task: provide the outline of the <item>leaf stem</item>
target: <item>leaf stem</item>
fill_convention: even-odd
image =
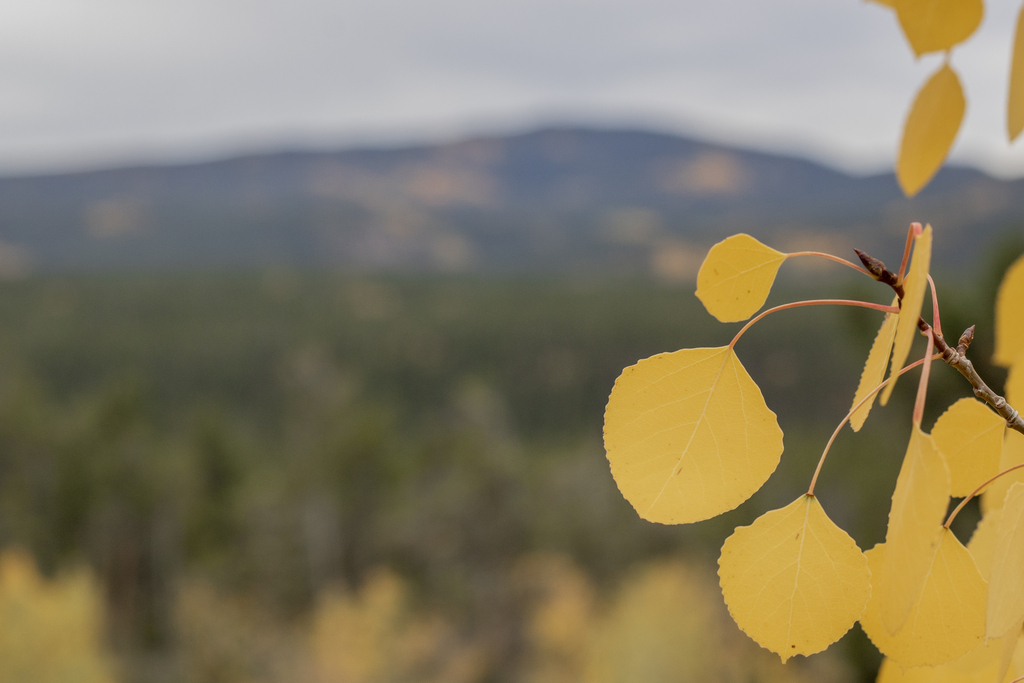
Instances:
[[[830,438],[820,458],[814,473],[808,490],[807,495],[812,495],[820,472],[826,457],[834,441],[842,429],[858,409],[871,399],[893,379],[890,377],[871,390],[862,400],[852,407],[850,411],[843,419],[837,427]],[[918,366],[924,364],[926,359],[923,358],[915,362],[904,367],[897,375],[901,375]],[[932,361],[940,359],[942,355],[936,354],[929,359]]]
[[[727,348],[733,348],[742,335],[755,323],[774,312],[807,306],[820,305],[840,305],[860,307],[887,312],[898,312],[898,307],[861,301],[841,299],[817,299],[789,303],[767,309],[746,323],[735,336]]]
[[[948,529],[957,515],[969,501],[997,479],[1002,476],[1017,469],[1024,468],[1024,463],[1022,463],[1008,468],[995,475],[980,485],[969,495],[963,499],[951,513],[943,526]]]
[[[942,337],[942,333],[940,319],[940,313],[936,290],[935,284],[932,277],[929,273],[927,277],[928,277],[933,307],[933,313],[932,328],[937,336]]]
[[[816,256],[828,259],[847,266],[870,276],[870,274],[866,269],[840,257],[823,252],[811,251],[802,251],[785,254],[787,257],[802,256]]]
[[[931,364],[929,362],[923,369],[921,374],[912,418],[914,426],[920,427],[925,403],[930,373]],[[924,357],[926,359],[931,357],[934,349],[935,336],[933,331],[928,331],[927,340],[926,353]]]
[[[897,284],[902,285],[905,272],[909,259],[912,244],[915,236],[921,233],[923,229],[920,223],[915,222],[911,224],[908,230],[907,238],[901,264],[897,276]]]

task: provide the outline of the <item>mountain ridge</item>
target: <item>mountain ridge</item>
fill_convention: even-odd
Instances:
[[[741,230],[788,250],[801,240],[844,248],[855,245],[884,253],[900,244],[909,220],[930,221],[939,229],[937,260],[950,263],[975,257],[979,245],[1020,222],[1024,212],[1024,180],[1003,181],[969,168],[945,168],[917,199],[903,199],[891,173],[858,177],[797,156],[777,155],[648,131],[555,127],[507,136],[487,136],[436,145],[265,153],[188,164],[144,165],[68,173],[0,178],[0,273],[100,270],[264,267],[336,267],[375,271],[651,273],[671,279],[692,279],[699,254],[711,243]]]

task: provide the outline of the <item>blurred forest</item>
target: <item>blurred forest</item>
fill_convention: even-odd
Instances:
[[[802,492],[831,430],[846,413],[880,317],[862,309],[799,309],[769,317],[744,337],[739,351],[785,431],[787,452],[767,486],[739,509],[700,525],[669,527],[642,522],[614,487],[601,446],[602,412],[611,385],[623,367],[662,350],[727,343],[739,326],[714,322],[686,286],[628,278],[368,275],[274,268],[236,273],[41,275],[0,283],[0,549],[0,680],[165,682],[606,681],[731,681],[870,680],[880,659],[857,627],[836,651],[784,666],[737,630],[724,610],[714,570],[718,549],[731,530]],[[859,434],[842,434],[818,484],[829,515],[866,548],[883,539],[888,499],[904,448],[915,382],[905,382]],[[971,357],[998,392],[1005,376],[991,364],[993,296],[1003,270],[1024,247],[1016,227],[985,248],[976,269],[936,274],[947,334],[978,324]],[[888,301],[885,289],[826,266],[786,265],[769,303],[834,295]],[[970,388],[947,367],[935,368],[925,425]],[[978,517],[971,507],[956,523],[969,530]],[[42,661],[54,670],[24,675]]]

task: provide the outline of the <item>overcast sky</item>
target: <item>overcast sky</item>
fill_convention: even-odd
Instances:
[[[5,0],[0,6],[0,172],[43,171],[138,162],[169,162],[285,148],[445,140],[469,135],[515,131],[552,123],[643,127],[689,134],[733,144],[802,154],[858,173],[890,169],[904,117],[915,90],[939,64],[938,56],[915,61],[890,10],[855,0],[371,0]],[[1024,175],[1024,142],[1010,148],[1005,137],[1006,85],[1016,3],[990,1],[981,30],[952,56],[968,91],[968,112],[953,157],[1003,175]]]

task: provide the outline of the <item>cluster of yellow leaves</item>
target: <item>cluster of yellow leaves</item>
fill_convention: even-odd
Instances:
[[[882,673],[889,679],[972,680],[982,672],[996,682],[1013,670],[1013,656],[1024,619],[1024,525],[1024,485],[1007,476],[993,484],[982,503],[986,513],[969,550],[942,524],[951,498],[970,495],[1003,468],[1024,461],[1024,436],[1006,429],[1006,422],[977,399],[965,398],[950,406],[928,435],[915,422],[893,495],[885,543],[864,554],[849,535],[830,520],[816,497],[808,493],[784,508],[766,513],[749,526],[737,528],[722,547],[718,573],[725,601],[736,623],[754,640],[783,659],[822,651],[858,622],[889,661]],[[605,443],[613,475],[622,493],[645,519],[665,523],[685,523],[709,518],[741,504],[763,484],[779,462],[783,440],[776,419],[731,346],[711,349],[689,349],[658,355],[625,369],[612,390],[605,416]],[[779,265],[788,257],[743,234],[713,246],[698,276],[698,296],[718,320],[736,321],[751,317],[765,302]],[[878,386],[888,364],[890,379],[881,400],[884,405],[911,349],[927,286],[932,234],[930,225],[916,235],[900,314],[887,314],[869,355],[850,415],[859,429],[872,405],[864,399]],[[1024,365],[1024,324],[1010,302],[1024,300],[1024,257],[1009,270],[997,303],[997,359],[1014,359],[1011,382]]]
[[[1002,506],[988,509],[966,548],[946,529],[941,529],[937,547],[932,553],[932,565],[921,588],[919,600],[904,625],[896,633],[890,633],[881,622],[887,605],[873,594],[861,622],[865,631],[887,658],[879,674],[879,683],[894,683],[898,681],[931,682],[998,682],[1012,679],[1024,673],[1024,596],[1020,584],[1024,568],[1024,485],[1018,482],[1008,492]],[[867,552],[872,571],[884,575],[883,563],[888,553],[884,543]]]
[[[0,556],[0,683],[111,683],[115,680],[112,663],[102,647],[102,609],[97,587],[87,573],[82,571],[51,581],[40,576],[31,557],[22,551],[7,551]]]
[[[948,53],[957,45],[969,38],[978,28],[984,12],[983,0],[874,0],[879,4],[892,8],[916,57],[933,52],[947,52],[947,59],[919,91],[908,115],[896,164],[897,179],[906,196],[913,196],[927,184],[942,165],[958,133],[965,110],[965,99],[959,78],[949,63]],[[1007,119],[1008,136],[1012,142],[1024,128],[1024,7],[1021,8],[1012,56]]]
[[[759,489],[775,469],[783,452],[782,433],[775,416],[731,347],[686,349],[657,355],[625,369],[613,387],[605,415],[605,445],[614,478],[623,494],[645,520],[669,524],[702,521],[737,507]],[[748,318],[764,304],[785,255],[740,233],[713,247],[699,272],[697,295],[717,319],[731,322]]]

